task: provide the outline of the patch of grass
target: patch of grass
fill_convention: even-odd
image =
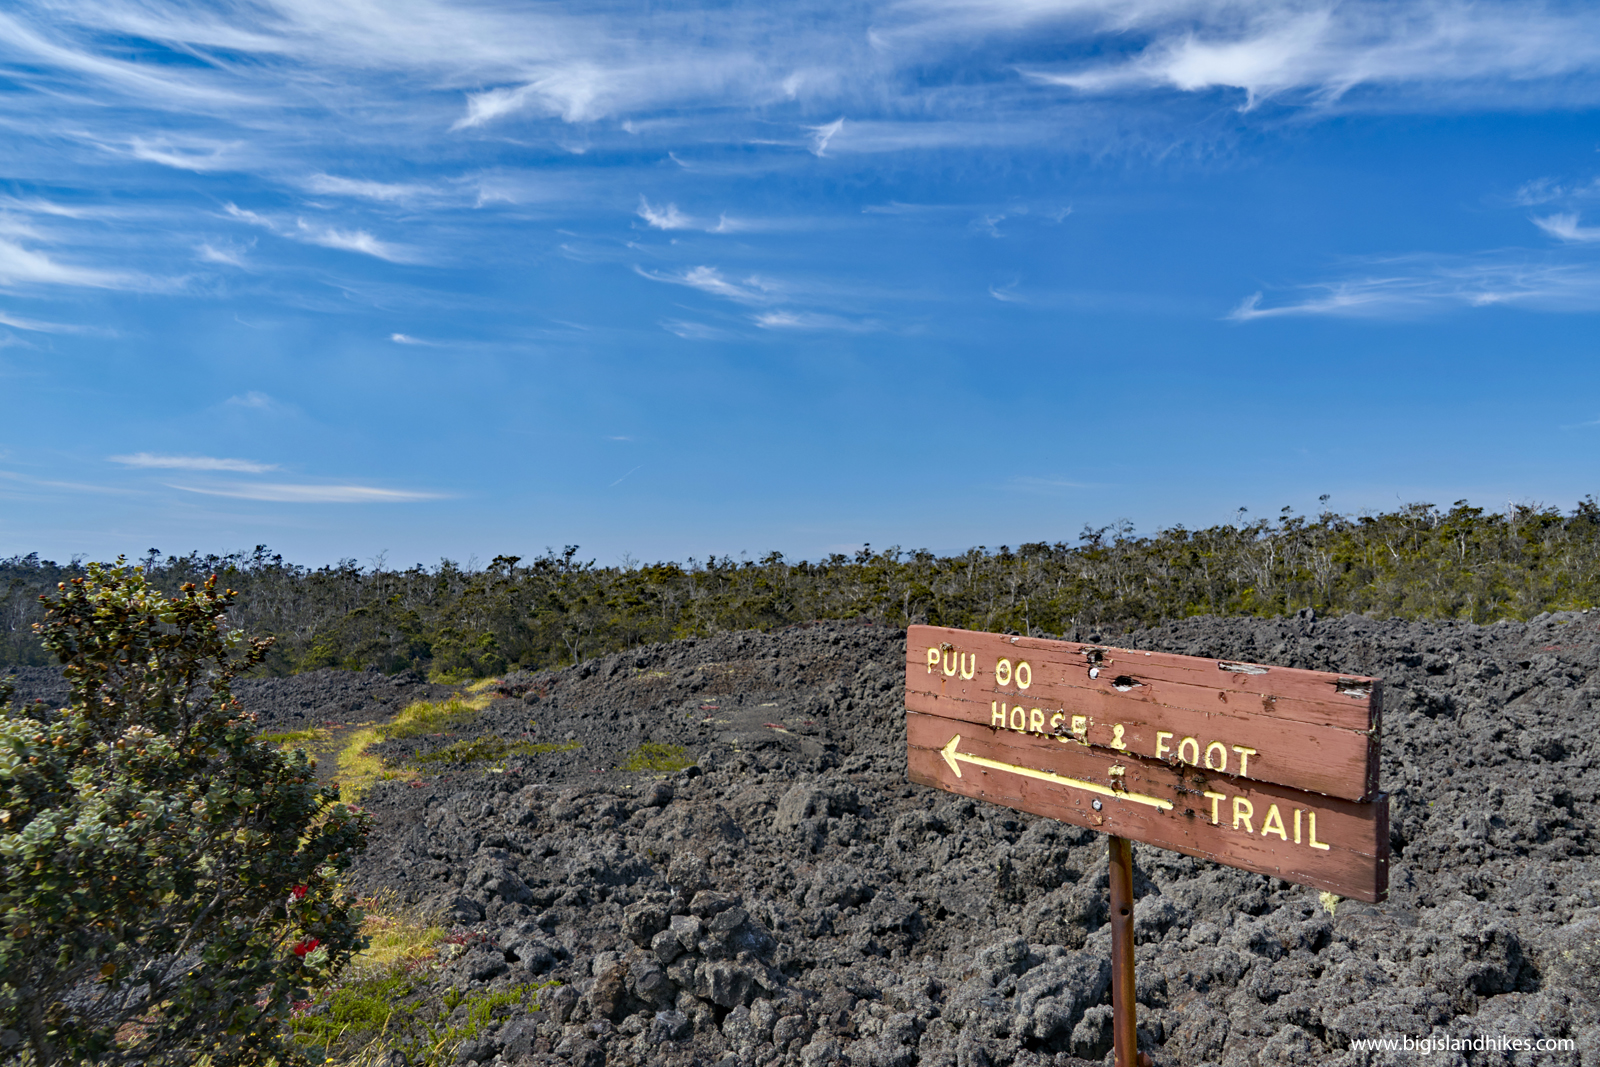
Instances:
[[[399,1002],[417,990],[418,980],[398,969],[388,973],[344,983],[333,989],[324,1000],[313,1006],[313,1010],[293,1019],[291,1024],[297,1043],[307,1047],[320,1046],[325,1058],[334,1058],[334,1043],[359,1045],[384,1035],[395,1012],[403,1009]]]
[[[438,702],[420,701],[407,706],[390,723],[364,727],[351,732],[336,759],[342,800],[353,803],[375,781],[415,778],[415,770],[388,767],[379,756],[368,749],[386,740],[442,732],[447,728],[471,721],[492,699],[492,694],[484,693],[470,697],[456,695]]]
[[[257,735],[259,741],[288,750],[295,748],[305,747],[310,744],[329,740],[332,736],[329,730],[320,727],[300,730],[274,732]]]
[[[554,743],[510,742],[498,737],[486,737],[459,741],[432,752],[415,756],[408,762],[419,767],[435,763],[465,763],[500,760],[512,755],[529,756],[580,749],[581,745],[575,741],[558,744]]]
[[[361,932],[368,940],[368,947],[354,958],[351,966],[357,974],[386,973],[398,969],[411,970],[437,957],[439,944],[449,935],[447,928],[426,915],[401,903],[392,890],[386,890],[361,902],[365,913]]]
[[[383,727],[373,726],[352,731],[336,759],[341,800],[352,804],[375,782],[393,776],[393,772],[376,753],[367,750],[387,738]]]
[[[442,1002],[431,998],[429,976],[443,943],[461,940],[432,918],[402,903],[392,890],[362,900],[365,916],[362,929],[370,943],[345,973],[344,980],[316,1000],[298,1006],[289,1026],[296,1041],[311,1059],[357,1067],[384,1063],[391,1051],[400,1050],[414,1067],[442,1067],[451,1063],[458,1045],[481,1034],[491,1021],[536,1009],[538,991],[560,983],[552,981],[523,983],[500,991],[465,994],[452,989],[445,991]],[[464,1005],[466,1009],[452,1025],[451,1015]]]
[[[439,702],[420,701],[406,706],[388,726],[381,727],[386,739],[411,737],[441,732],[450,727],[458,726],[471,721],[489,704],[492,697],[486,693],[469,697],[456,695]]]
[[[626,771],[653,772],[674,772],[690,766],[692,762],[688,757],[683,746],[652,742],[645,742],[625,759],[619,768]]]
[[[467,1007],[466,1019],[448,1032],[449,1036],[457,1042],[472,1039],[494,1018],[498,1010],[514,1005],[522,1006],[541,989],[560,984],[554,981],[517,985],[498,992],[467,995],[453,989],[445,993],[444,1002],[446,1010],[452,1013],[464,1003]]]
[[[290,1024],[296,1040],[313,1059],[319,1051],[324,1061],[352,1064],[381,1063],[389,1052],[399,1049],[415,1067],[442,1067],[453,1062],[458,1045],[479,1035],[491,1022],[537,1010],[539,991],[561,984],[555,981],[529,982],[494,991],[469,993],[448,989],[437,1008],[418,995],[425,992],[421,981],[398,967],[385,974],[342,984],[320,1001],[295,1016]],[[466,1010],[460,1021],[451,1026],[450,1016],[464,1006]]]

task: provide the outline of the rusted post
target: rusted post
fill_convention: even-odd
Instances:
[[[1150,1067],[1150,1058],[1137,1052],[1136,1003],[1132,869],[1132,843],[1128,839],[1109,834],[1109,871],[1114,1050],[1116,1067]]]

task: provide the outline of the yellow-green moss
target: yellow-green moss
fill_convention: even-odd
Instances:
[[[329,730],[321,728],[311,728],[300,730],[275,732],[259,734],[257,739],[263,743],[287,749],[295,747],[303,747],[307,744],[329,740],[332,736]]]
[[[457,694],[439,702],[420,701],[407,706],[390,723],[359,728],[350,734],[336,759],[343,801],[354,802],[374,781],[415,778],[415,770],[388,767],[381,757],[368,750],[373,746],[389,739],[411,737],[434,733],[469,722],[492,701],[492,694],[484,693],[467,698]]]
[[[690,766],[692,762],[688,757],[683,746],[652,742],[645,742],[627,757],[620,766],[621,770],[641,772],[674,772]]]
[[[491,736],[455,742],[435,751],[414,756],[409,762],[418,767],[434,763],[465,763],[500,760],[513,755],[529,756],[580,749],[581,745],[574,741],[561,744],[551,743],[536,743],[524,741],[510,742],[502,738]]]

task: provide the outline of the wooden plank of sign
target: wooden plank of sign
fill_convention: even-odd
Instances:
[[[914,782],[1370,902],[1382,901],[1387,895],[1389,840],[1387,796],[1359,803],[1075,744],[973,728],[968,723],[912,712],[908,714],[908,774]]]
[[[1365,800],[1378,793],[1381,687],[1375,679],[1089,645],[914,625],[907,634],[907,708],[988,727],[1037,734],[1074,733],[1090,745],[1207,767],[1260,781],[1352,800]]]
[[[1080,686],[1125,675],[1146,684],[1157,680],[1196,686],[1213,694],[1222,691],[1233,704],[1243,697],[1247,708],[1285,717],[1361,730],[1373,728],[1372,702],[1380,686],[1376,678],[1166,653],[1119,649],[1108,646],[918,625],[908,629],[908,664],[913,658],[913,649],[965,641],[962,651],[975,647],[1002,655],[1059,663],[1063,671],[1076,667],[1077,675],[1062,674]],[[1101,678],[1088,679],[1087,670],[1098,669]]]

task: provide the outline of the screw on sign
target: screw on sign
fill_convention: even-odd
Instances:
[[[1148,1065],[1149,1057],[1136,1051],[1131,841],[1137,841],[1369,902],[1383,901],[1387,894],[1389,852],[1388,797],[1378,791],[1381,685],[1373,678],[925,626],[908,629],[906,677],[908,776],[913,782],[1101,831],[1109,835],[1114,1045],[1117,1067]]]

